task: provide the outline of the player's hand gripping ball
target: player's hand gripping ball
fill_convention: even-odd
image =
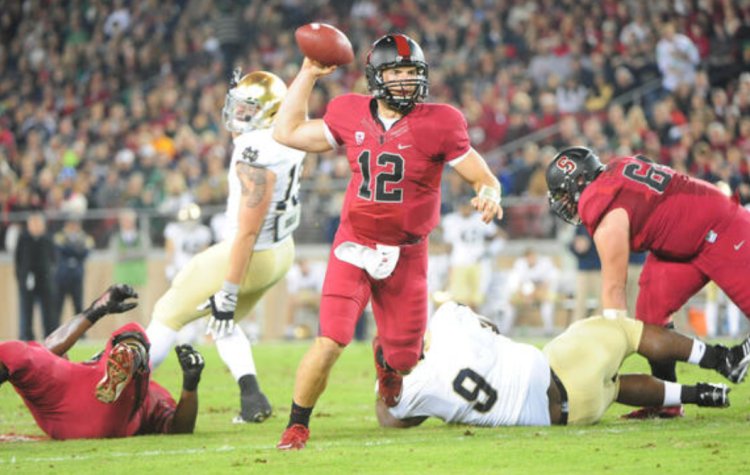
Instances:
[[[295,39],[299,48],[305,56],[325,66],[339,66],[347,64],[353,61],[354,57],[352,45],[346,35],[334,26],[327,24],[314,22],[299,27],[295,32]]]

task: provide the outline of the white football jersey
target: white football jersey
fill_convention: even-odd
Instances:
[[[465,217],[458,212],[454,212],[445,216],[442,220],[443,235],[445,242],[452,245],[451,258],[451,265],[456,266],[472,265],[477,263],[486,251],[487,239],[495,235],[498,229],[494,223],[483,223],[481,214],[475,213]]]
[[[272,139],[272,128],[249,131],[234,138],[234,147],[228,176],[229,192],[227,203],[225,230],[222,234],[227,239],[232,239],[238,228],[238,215],[241,198],[241,184],[236,172],[236,165],[240,160],[257,167],[268,168],[276,174],[275,186],[268,212],[255,245],[255,250],[263,250],[273,247],[290,235],[298,227],[300,220],[300,204],[298,200],[299,185],[302,163],[305,152],[285,146]]]
[[[174,251],[172,262],[167,264],[173,268],[174,272],[181,270],[194,255],[206,248],[212,243],[212,234],[210,229],[206,226],[202,224],[193,222],[171,222],[166,227],[164,231],[164,237],[172,243]]]
[[[550,379],[550,368],[542,352],[534,346],[515,342],[497,333],[479,319],[468,307],[449,302],[440,307],[430,321],[429,328],[431,339],[424,358],[411,373],[404,377],[402,394],[398,405],[388,410],[397,419],[421,416],[438,417],[446,422],[485,426],[530,425],[550,425],[547,393]]]

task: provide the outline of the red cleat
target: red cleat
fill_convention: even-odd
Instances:
[[[393,369],[388,367],[384,360],[382,348],[379,343],[379,339],[377,336],[372,340],[372,345],[375,358],[375,365],[377,374],[378,388],[378,395],[388,407],[394,407],[399,403],[403,384],[403,376]]]
[[[95,397],[100,401],[104,403],[110,404],[116,401],[119,397],[124,389],[131,380],[136,366],[136,358],[134,349],[124,343],[119,343],[111,350],[106,362],[105,374],[96,386]]]
[[[305,448],[306,443],[309,438],[310,433],[308,428],[301,424],[294,424],[287,428],[282,435],[280,442],[275,446],[280,450],[299,450]]]
[[[680,417],[684,417],[684,410],[682,405],[677,406],[661,407],[645,407],[631,412],[620,417],[623,419],[641,419],[639,420],[657,418],[668,419]]]

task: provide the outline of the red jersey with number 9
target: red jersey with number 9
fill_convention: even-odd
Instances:
[[[633,251],[652,251],[655,255],[668,259],[687,259],[695,255],[712,230],[716,230],[726,217],[736,212],[736,205],[712,184],[677,172],[670,168],[633,157],[620,157],[610,161],[603,172],[583,191],[578,206],[579,216],[592,236],[605,214],[620,207],[628,213],[630,224],[630,246]]]
[[[466,120],[458,109],[444,104],[417,104],[412,111],[400,119],[387,132],[377,117],[377,103],[370,95],[346,94],[333,99],[328,105],[324,120],[333,140],[340,146],[345,146],[352,174],[347,190],[341,216],[341,226],[347,226],[361,240],[393,245],[407,244],[421,240],[438,224],[440,215],[440,183],[444,164],[464,157],[470,149]]]

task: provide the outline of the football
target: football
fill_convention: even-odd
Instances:
[[[354,55],[352,46],[345,34],[335,27],[329,24],[313,22],[299,27],[295,32],[295,39],[298,46],[305,56],[326,66],[334,65],[339,66],[352,62]]]

